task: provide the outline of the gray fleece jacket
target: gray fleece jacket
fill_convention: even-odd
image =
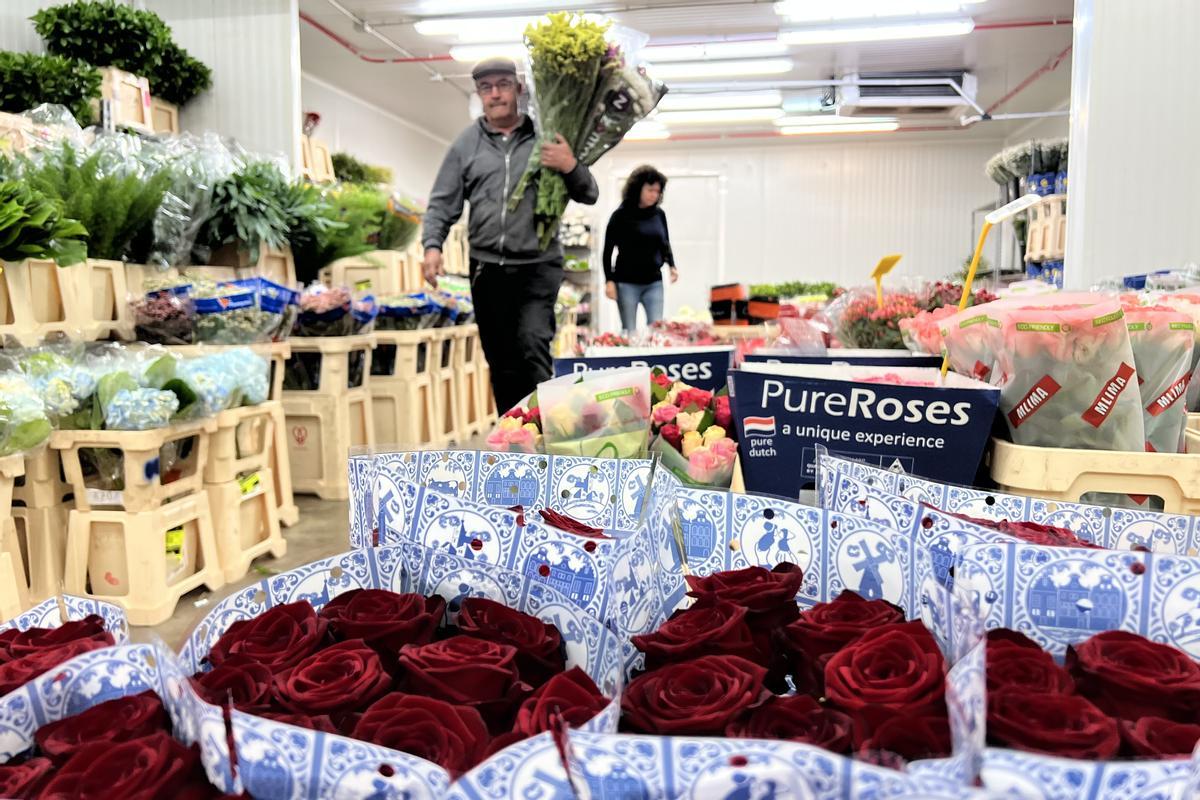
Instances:
[[[462,216],[464,200],[470,203],[468,232],[471,258],[490,263],[517,265],[539,263],[562,259],[562,249],[556,237],[547,251],[540,250],[534,219],[535,188],[531,185],[515,211],[508,210],[508,201],[528,163],[537,139],[532,121],[526,115],[520,127],[507,137],[491,129],[482,117],[464,131],[452,145],[439,170],[423,221],[423,244],[425,248],[441,248],[450,228]],[[564,175],[570,199],[590,206],[598,200],[598,187],[588,168],[580,162],[573,172]]]

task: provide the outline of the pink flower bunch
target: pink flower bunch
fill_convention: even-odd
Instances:
[[[659,371],[654,372],[652,390],[655,403],[651,410],[652,430],[687,462],[668,467],[694,482],[706,485],[728,485],[737,455],[737,443],[732,437],[732,418],[729,397],[669,380]]]
[[[541,453],[542,438],[540,408],[536,406],[526,409],[518,406],[506,412],[500,419],[496,427],[488,436],[486,440],[489,449],[504,452]]]
[[[956,306],[943,306],[930,311],[922,311],[912,318],[900,320],[900,330],[904,341],[909,350],[915,353],[938,355],[942,352],[943,342],[940,327],[941,321],[957,313]]]

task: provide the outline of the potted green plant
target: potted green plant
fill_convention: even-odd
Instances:
[[[45,103],[62,105],[68,109],[82,126],[91,125],[93,118],[92,101],[100,97],[101,76],[98,70],[81,60],[54,55],[0,51],[0,112],[21,113]]]

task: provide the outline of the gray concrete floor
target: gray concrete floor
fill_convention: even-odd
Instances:
[[[171,619],[156,626],[131,628],[131,639],[136,642],[148,642],[156,634],[173,650],[178,651],[197,623],[207,615],[216,602],[245,587],[256,583],[273,573],[283,571],[348,550],[348,506],[346,502],[324,501],[314,497],[296,496],[295,500],[300,512],[299,521],[295,526],[282,529],[289,548],[284,557],[277,559],[266,556],[257,560],[245,577],[212,593],[203,587],[182,597]]]

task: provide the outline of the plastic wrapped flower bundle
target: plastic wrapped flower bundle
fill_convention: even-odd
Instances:
[[[537,391],[545,451],[551,454],[607,458],[636,458],[644,456],[647,449],[650,424],[650,374],[647,368],[630,368],[565,376],[539,384]]]
[[[25,375],[15,371],[0,372],[0,456],[6,456],[30,450],[44,443],[48,438],[52,430],[51,422],[45,411],[41,396]]]
[[[369,333],[374,329],[379,312],[379,306],[373,294],[363,294],[354,298],[352,305],[352,316],[353,322],[352,333],[355,335]]]
[[[906,349],[906,344],[901,328],[901,321],[917,317],[923,312],[930,312],[946,307],[956,308],[962,296],[962,284],[939,281],[907,290],[888,290],[884,292],[882,306],[874,287],[861,287],[845,291],[827,307],[826,314],[834,325],[834,331],[842,347],[874,349]],[[923,339],[922,346],[931,344],[936,331],[927,324],[942,317],[927,317],[920,323]],[[991,301],[996,297],[984,288],[973,292],[968,307]]]
[[[194,417],[209,417],[235,406],[240,396],[239,380],[237,375],[227,369],[223,359],[214,356],[181,361],[177,367],[176,373],[179,378],[187,383],[196,398],[189,414]]]
[[[474,308],[470,297],[462,294],[445,292],[437,292],[432,296],[436,311],[440,311],[440,319],[435,320],[434,327],[449,327],[468,324],[474,321]]]
[[[242,344],[269,341],[279,329],[283,316],[285,304],[277,298],[267,309],[259,305],[259,279],[226,283],[216,283],[206,280],[193,280],[189,294],[195,304],[195,342],[200,343],[225,344]]]
[[[179,399],[173,392],[154,389],[137,387],[119,389],[104,406],[104,425],[107,430],[136,431],[156,429],[170,425],[173,417],[179,408]]]
[[[672,382],[661,369],[655,369],[652,374],[651,392],[654,403],[651,412],[652,434],[657,436],[649,449],[661,455],[664,465],[685,483],[710,487],[729,488],[738,452],[728,394],[723,391],[719,394],[691,387],[680,381]]]
[[[941,327],[943,321],[958,313],[957,308],[951,305],[945,305],[930,311],[920,311],[914,317],[900,320],[899,327],[904,344],[913,353],[922,354],[941,355],[943,346]]]
[[[270,390],[270,365],[266,359],[247,348],[236,348],[196,359],[211,362],[211,369],[223,371],[235,377],[240,397],[236,405],[257,405],[267,401]]]
[[[422,292],[407,294],[382,296],[379,301],[379,311],[375,324],[377,330],[415,330],[434,326],[440,316],[440,308],[438,318],[434,317],[435,306],[428,294]]]
[[[135,329],[138,340],[150,343],[172,345],[188,345],[193,343],[195,308],[185,286],[179,291],[163,289],[148,292],[142,297],[132,300],[130,305],[134,319]]]
[[[18,365],[38,394],[47,416],[56,423],[78,412],[96,390],[96,379],[92,372],[78,360],[79,354],[49,349],[31,351],[19,358]]]
[[[353,332],[352,298],[350,290],[345,287],[329,287],[319,283],[315,283],[304,289],[300,297],[299,304],[300,312],[293,335],[309,337],[347,336]]]

